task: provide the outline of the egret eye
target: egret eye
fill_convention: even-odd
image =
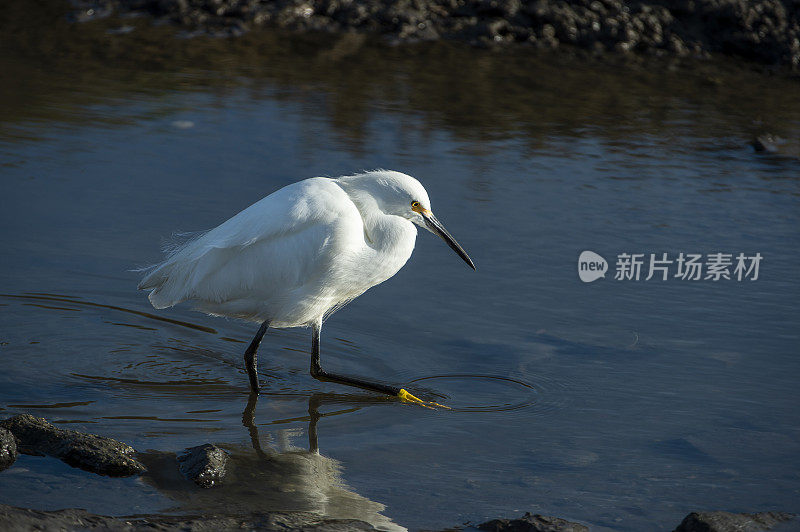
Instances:
[[[418,208],[420,207],[420,203],[418,201],[414,201],[411,203],[412,209]]]

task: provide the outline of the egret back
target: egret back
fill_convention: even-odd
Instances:
[[[293,327],[322,322],[323,318],[372,287],[393,276],[405,263],[412,253],[416,236],[415,224],[396,212],[410,209],[409,186],[425,198],[424,189],[411,177],[394,172],[378,171],[338,179],[312,178],[285,187],[266,197],[215,228],[169,253],[163,262],[154,266],[138,286],[152,291],[148,297],[155,308],[165,308],[186,300],[194,300],[199,309],[207,313],[270,323],[271,327]]]
[[[171,252],[163,262],[154,266],[139,285],[139,289],[152,289],[149,298],[155,308],[165,308],[186,300],[196,300],[201,308],[211,313],[257,320],[266,319],[284,319],[292,310],[285,308],[298,290],[318,282],[335,268],[334,262],[346,260],[349,246],[357,246],[358,242],[352,242],[352,234],[363,234],[360,215],[343,190],[330,179],[313,178],[287,186],[264,198],[215,228]]]

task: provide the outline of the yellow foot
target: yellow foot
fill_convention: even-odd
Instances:
[[[401,401],[419,404],[420,405],[432,409],[436,407],[448,409],[452,409],[451,408],[441,404],[434,402],[424,401],[411,394],[404,389],[401,389],[397,395],[397,396]]]

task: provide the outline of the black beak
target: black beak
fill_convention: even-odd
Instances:
[[[474,270],[476,269],[473,262],[464,250],[450,234],[433,214],[426,210],[421,214],[429,230],[443,239],[448,245],[452,249]]]

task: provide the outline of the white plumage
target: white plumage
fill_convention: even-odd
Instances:
[[[417,224],[439,235],[474,268],[468,257],[432,214],[427,192],[417,180],[403,173],[382,170],[335,178],[316,177],[291,184],[269,195],[218,226],[172,251],[163,262],[152,267],[138,286],[150,291],[149,298],[154,308],[162,309],[189,299],[203,312],[261,322],[273,327],[320,326],[324,317],[372,287],[390,278],[406,263],[414,248]]]

